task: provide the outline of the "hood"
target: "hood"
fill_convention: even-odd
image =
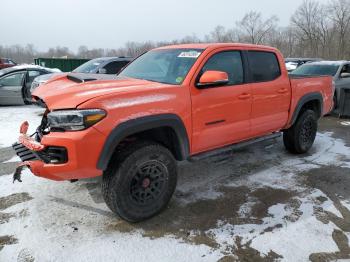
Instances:
[[[70,109],[78,107],[80,104],[97,97],[114,93],[129,92],[135,90],[155,88],[165,86],[164,84],[142,80],[126,78],[120,79],[113,75],[107,75],[79,74],[69,74],[58,77],[39,87],[32,94],[35,100],[43,101],[49,110],[62,109]]]

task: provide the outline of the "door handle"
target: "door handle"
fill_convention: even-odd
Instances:
[[[277,91],[277,92],[281,94],[287,93],[288,91],[288,89],[284,88],[280,89]]]
[[[245,100],[250,98],[251,96],[251,94],[245,93],[242,94],[237,97],[242,100]]]

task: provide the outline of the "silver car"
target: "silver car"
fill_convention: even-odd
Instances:
[[[132,61],[132,57],[103,57],[99,58],[93,59],[81,65],[72,71],[72,73],[95,74],[102,74],[115,75],[131,61]],[[45,83],[51,79],[60,74],[51,74],[37,77],[33,82],[30,91],[33,92],[36,88]]]
[[[33,80],[38,76],[60,71],[57,69],[52,69],[39,66],[29,65],[20,65],[0,70],[0,105],[13,105],[30,104],[31,102],[30,88]]]
[[[335,88],[334,101],[334,109],[337,109],[340,104],[341,99],[342,89],[350,89],[350,61],[321,61],[319,62],[308,63],[299,67],[290,74],[295,75],[328,75],[333,77],[335,84],[336,90]]]

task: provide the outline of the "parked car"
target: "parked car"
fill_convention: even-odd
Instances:
[[[132,61],[132,57],[101,57],[103,58],[99,58],[93,59],[83,64],[72,71],[72,72],[77,73],[93,73],[98,74],[96,73],[103,74],[116,74],[131,61]]]
[[[21,65],[7,68],[0,70],[0,105],[30,104],[31,102],[30,88],[33,81],[35,77],[59,71],[60,70],[47,68],[31,65]]]
[[[334,87],[330,76],[307,77],[289,76],[281,53],[275,48],[243,44],[190,44],[157,48],[140,56],[120,72],[116,80],[93,80],[87,75],[70,74],[46,84],[34,91],[33,96],[47,108],[35,137],[27,137],[28,122],[21,124],[19,142],[12,147],[24,162],[15,172],[14,179],[19,179],[22,166],[28,166],[35,175],[54,180],[73,180],[101,176],[103,196],[109,208],[125,220],[132,222],[142,221],[158,213],[166,207],[176,187],[177,175],[177,161],[197,158],[229,145],[240,146],[277,137],[282,130],[284,144],[287,150],[296,154],[306,153],[312,146],[316,136],[318,119],[331,110]]]
[[[0,69],[2,69],[15,66],[17,65],[13,60],[6,58],[0,58]]]
[[[320,61],[323,59],[317,58],[286,58],[285,61],[288,72],[291,72],[300,66],[304,64],[312,62]]]
[[[83,64],[71,72],[76,73],[100,74],[116,74],[133,59],[129,57],[103,57],[94,59],[93,59]],[[39,86],[45,83],[53,77],[59,74],[47,74],[49,75],[38,76],[33,82],[30,91],[32,92]]]
[[[335,91],[333,99],[334,99],[334,108],[332,109],[337,109],[338,105],[341,100],[341,89],[350,88],[350,61],[321,61],[319,62],[315,62],[303,65],[291,73],[293,75],[312,76],[321,75],[325,75],[332,76],[334,80],[335,84]]]

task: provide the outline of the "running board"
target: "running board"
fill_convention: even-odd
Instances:
[[[202,153],[189,157],[188,161],[194,162],[217,155],[218,155],[231,151],[243,148],[253,144],[277,138],[279,138],[281,135],[280,131],[269,135],[249,140],[242,142],[217,149],[207,152]]]

